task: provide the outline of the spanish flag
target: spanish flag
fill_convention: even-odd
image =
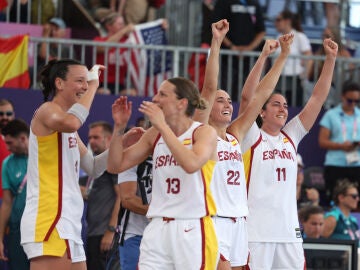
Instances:
[[[28,69],[28,35],[23,35],[21,36],[16,36],[8,38],[0,38],[0,87],[21,88],[29,88],[30,84],[30,79]]]

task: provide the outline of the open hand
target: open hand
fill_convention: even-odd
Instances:
[[[130,118],[132,110],[132,102],[128,100],[126,96],[121,96],[117,99],[116,99],[112,105],[112,116],[114,121],[114,125],[120,126],[121,128],[125,128]]]
[[[152,102],[148,101],[143,101],[141,105],[140,106],[139,111],[143,113],[147,116],[148,116],[149,120],[152,123],[152,127],[153,126],[158,129],[162,124],[166,124],[165,119],[163,112],[160,107],[156,104]]]

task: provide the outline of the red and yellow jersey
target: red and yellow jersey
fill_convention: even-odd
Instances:
[[[213,197],[210,190],[210,182],[212,178],[216,161],[208,160],[201,169],[193,173],[186,173],[177,162],[162,137],[159,137],[155,144],[153,156],[153,175],[152,198],[147,215],[149,218],[156,217],[187,218],[199,218],[207,216],[211,216],[216,213],[216,209]],[[183,145],[191,149],[194,141],[193,134],[196,129],[202,124],[195,121],[190,128],[178,138]]]
[[[60,133],[56,132],[47,136],[36,136],[30,130],[29,145],[29,155],[27,175],[27,195],[26,204],[21,224],[21,234],[22,243],[46,241],[55,227],[62,239],[70,239],[81,244],[81,219],[83,211],[83,201],[78,183],[80,164],[80,156],[76,133]]]

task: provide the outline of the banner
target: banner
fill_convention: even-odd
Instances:
[[[172,53],[158,50],[132,49],[130,56],[130,63],[128,63],[128,68],[132,81],[140,96],[152,96],[156,94],[161,83],[165,80],[171,77]],[[167,45],[167,40],[165,31],[162,27],[162,19],[138,25],[135,26],[135,30],[131,32],[127,41],[129,44],[146,45]],[[128,59],[124,60],[128,62]]]
[[[28,69],[28,35],[24,35],[22,36],[16,36],[9,38],[0,38],[0,87],[21,88],[27,89],[30,85],[30,79]]]

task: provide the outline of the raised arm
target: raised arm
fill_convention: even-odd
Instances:
[[[305,129],[308,130],[312,127],[327,97],[330,90],[336,58],[338,50],[338,46],[335,42],[330,39],[325,39],[323,43],[324,48],[326,56],[324,64],[319,78],[315,86],[312,94],[310,98],[301,112],[300,111],[299,117]]]
[[[219,60],[220,48],[225,36],[229,29],[229,23],[224,19],[212,24],[212,32],[213,36],[212,38],[210,52],[208,60],[206,65],[205,74],[204,84],[202,90],[201,95],[204,99],[208,101],[209,105],[205,110],[196,110],[195,114],[193,118],[195,120],[204,123],[208,123],[210,113],[216,94],[218,84],[219,64]]]
[[[254,95],[249,102],[249,105],[245,108],[244,112],[237,117],[231,124],[228,129],[228,131],[235,135],[241,142],[243,138],[248,130],[256,119],[263,105],[270,96],[277,83],[287,58],[290,52],[290,47],[292,43],[294,35],[292,34],[287,34],[280,37],[279,40],[281,48],[281,52],[277,58],[274,64],[269,71],[260,82],[256,88]],[[276,41],[272,46],[276,46]]]
[[[78,83],[83,85],[82,97],[67,111],[64,111],[57,103],[51,102],[46,102],[40,107],[35,115],[31,126],[38,136],[48,135],[54,131],[71,133],[72,132],[76,132],[82,125],[86,119],[91,106],[99,84],[99,77],[100,71],[106,67],[99,65],[95,65],[88,73],[85,66],[84,68],[86,71],[81,73],[80,75],[76,77]],[[55,80],[55,84],[58,89],[63,89],[65,88],[63,80],[56,78]]]
[[[272,54],[276,49],[279,45],[276,40],[266,40],[261,53],[250,72],[244,84],[241,94],[241,99],[238,114],[239,115],[245,110],[254,94],[255,90],[259,83],[262,72],[268,56]]]

